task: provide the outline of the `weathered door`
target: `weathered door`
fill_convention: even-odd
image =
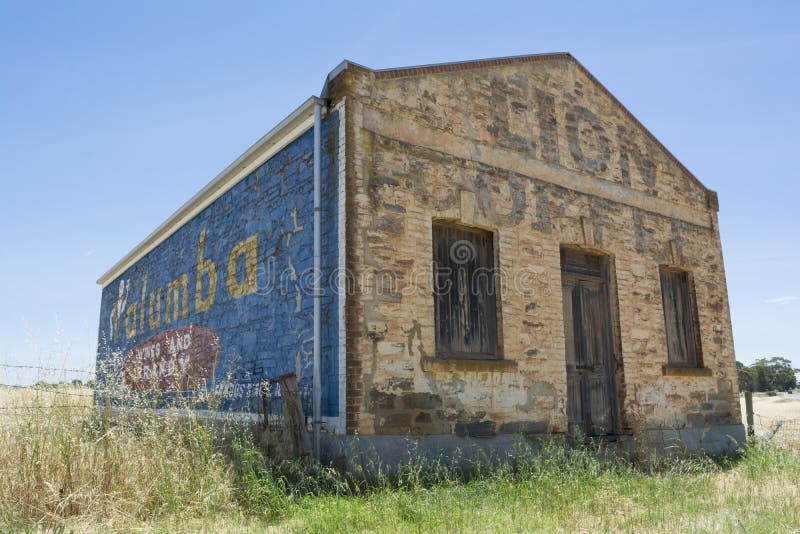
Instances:
[[[606,257],[579,250],[565,249],[562,253],[562,278],[568,395],[567,408],[570,431],[578,430],[587,437],[614,434],[616,426],[616,396],[610,301],[608,295],[608,270]]]

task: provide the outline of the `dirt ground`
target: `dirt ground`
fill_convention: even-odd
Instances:
[[[796,419],[800,419],[800,396],[781,393],[772,397],[764,395],[754,394],[753,401],[753,408],[754,414],[763,418],[789,420]],[[745,405],[744,396],[741,397],[742,420],[746,422]]]

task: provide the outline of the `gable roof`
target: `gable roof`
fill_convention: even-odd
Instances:
[[[98,279],[98,284],[105,286],[112,282],[128,268],[171,235],[185,223],[247,175],[252,170],[311,127],[312,106],[320,100],[316,97],[310,97],[280,123],[248,149],[200,191],[196,194],[110,269]],[[377,79],[388,79],[444,73],[472,69],[547,61],[568,61],[586,75],[628,117],[694,182],[704,190],[710,192],[627,108],[574,57],[566,52],[492,58],[385,69],[372,69],[348,60],[343,61],[327,75],[320,96],[322,100],[329,98],[330,83],[346,70],[360,70],[369,73]]]
[[[587,68],[568,52],[556,52],[481,59],[382,69],[372,69],[348,60],[343,61],[328,74],[320,98],[328,98],[329,83],[346,69],[362,70],[370,73],[378,80],[446,73],[471,69],[539,62],[566,61],[571,63],[592,81],[635,125],[639,127],[650,140],[667,155],[669,159],[697,185],[706,192],[710,190],[654,136]]]

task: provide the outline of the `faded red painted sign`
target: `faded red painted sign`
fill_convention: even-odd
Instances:
[[[188,326],[162,331],[128,350],[123,365],[123,375],[125,384],[135,391],[190,391],[212,379],[220,354],[219,338],[213,330],[199,325]]]

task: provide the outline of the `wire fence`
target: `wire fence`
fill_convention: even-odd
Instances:
[[[5,414],[11,414],[16,413],[21,414],[26,413],[37,412],[42,413],[54,410],[76,410],[90,412],[96,409],[94,406],[81,405],[77,404],[59,404],[57,405],[25,406],[6,406],[0,407],[0,413]]]
[[[94,370],[15,364],[0,364],[0,416],[20,415],[45,412],[49,410],[74,410],[78,413],[88,413],[102,407],[146,409],[181,408],[223,414],[227,413],[259,418],[264,427],[273,430],[282,430],[286,425],[286,410],[284,403],[286,385],[282,379],[286,377],[264,378],[226,382],[216,387],[202,388],[195,391],[165,392],[153,391],[132,391],[128,389],[98,386],[97,375]],[[311,386],[292,380],[292,402],[297,399],[299,415],[306,425],[310,422],[312,398]],[[27,384],[20,384],[20,380],[4,380],[9,372],[21,371],[26,373]],[[75,374],[86,378],[74,379]]]
[[[37,365],[0,363],[0,416],[20,416],[30,414],[40,414],[50,411],[62,411],[69,410],[78,413],[88,413],[94,409],[94,391],[83,384],[94,379],[95,374],[93,370],[64,367],[52,367]]]
[[[800,453],[800,418],[785,418],[777,416],[770,416],[753,412],[754,420],[753,430],[755,435],[760,438],[773,443],[797,453]]]
[[[0,364],[0,368],[6,369],[33,370],[40,372],[51,373],[74,373],[94,376],[96,371],[92,370],[71,368],[59,368],[34,365],[4,364]]]
[[[92,370],[17,364],[0,364],[0,415],[24,414],[52,410],[74,410],[82,413],[92,411],[101,406],[112,405],[119,407],[142,405],[142,400],[148,401],[152,408],[167,405],[163,396],[155,393],[133,395],[128,391],[99,390],[95,388],[96,371]],[[286,410],[283,404],[284,388],[279,377],[229,383],[235,391],[244,392],[244,402],[237,405],[223,402],[217,405],[216,409],[222,412],[242,412],[260,417],[264,427],[276,430],[282,429],[286,423]],[[758,437],[800,453],[800,418],[788,418],[754,412],[754,434]],[[209,409],[209,393],[204,391],[184,392],[171,399],[184,408]],[[310,385],[294,383],[294,394],[299,400],[300,411],[306,425],[310,422],[312,395]],[[10,371],[35,372],[37,380],[33,384],[22,385],[3,382],[3,377]],[[223,400],[230,388],[223,387],[215,389],[222,392],[219,398]],[[68,379],[67,375],[82,376],[85,380]]]

